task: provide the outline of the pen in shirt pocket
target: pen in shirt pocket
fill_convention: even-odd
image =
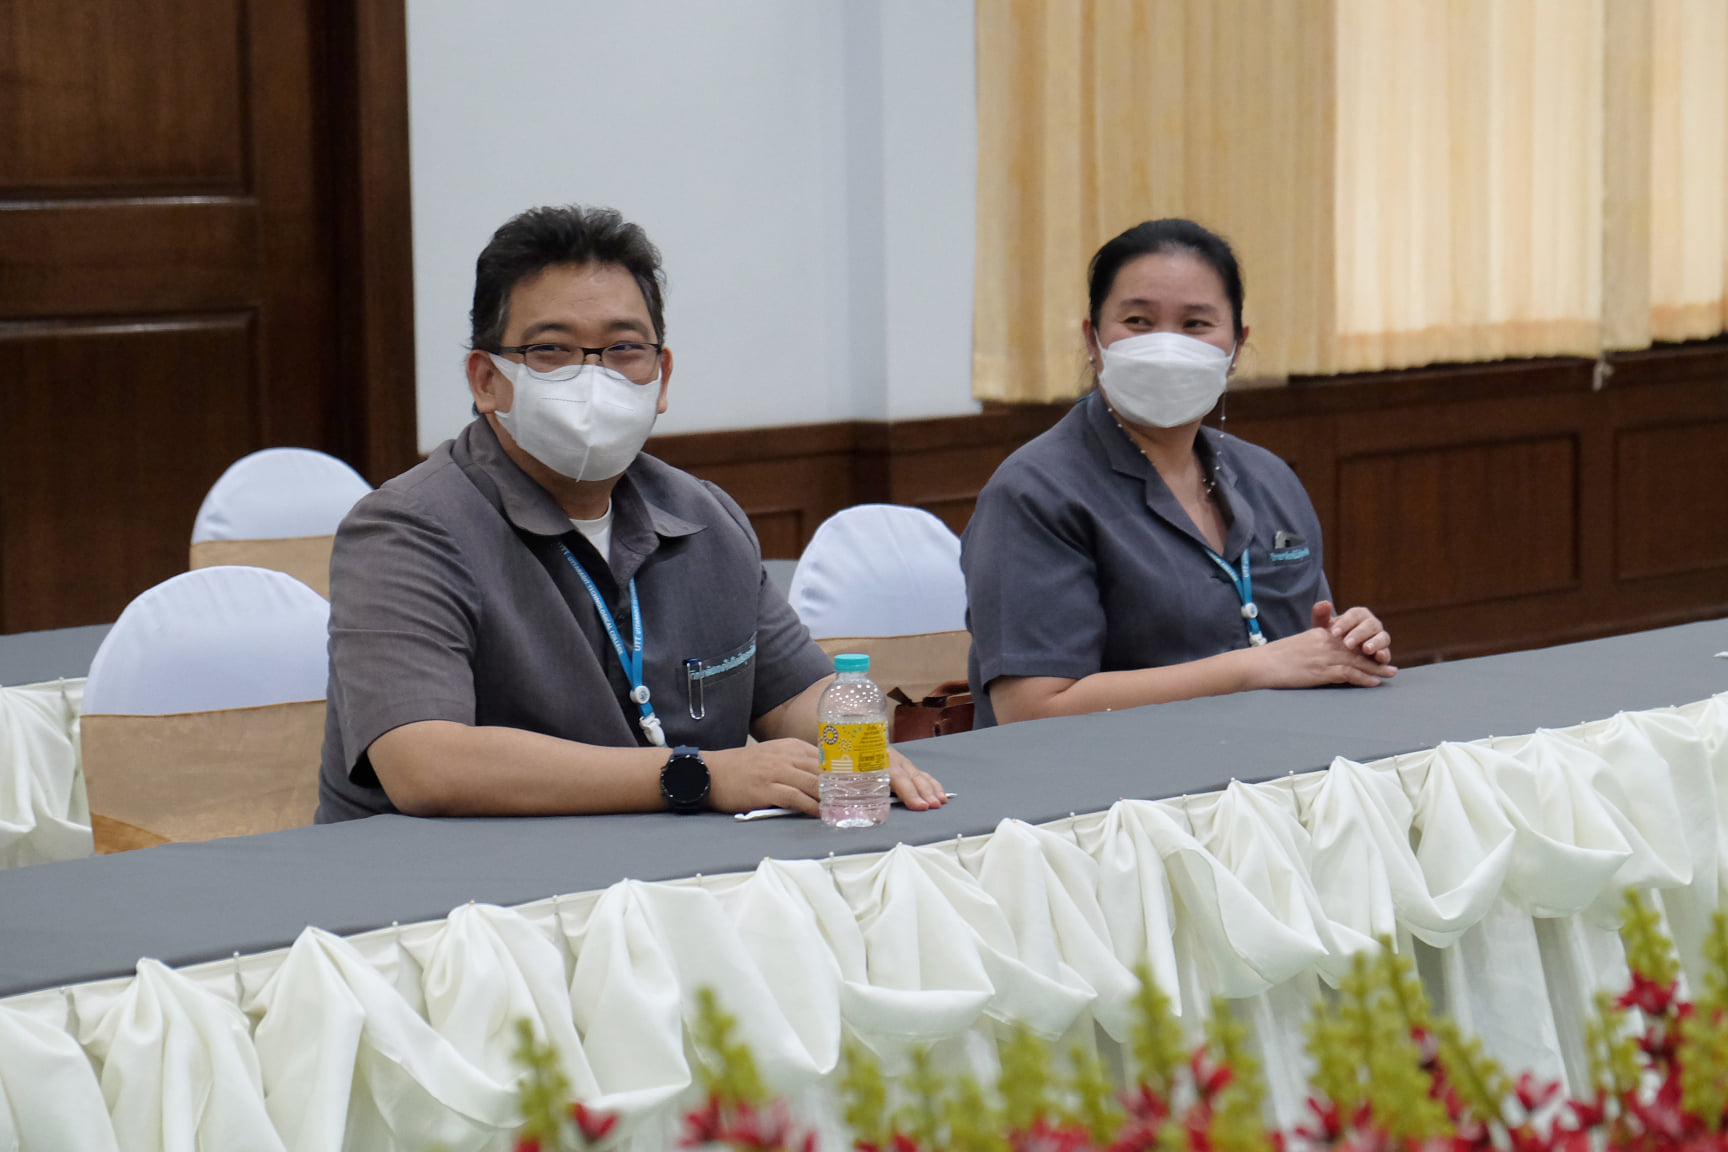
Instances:
[[[703,692],[704,662],[699,658],[692,657],[685,661],[687,682],[688,712],[692,720],[702,720],[705,716],[705,704]]]

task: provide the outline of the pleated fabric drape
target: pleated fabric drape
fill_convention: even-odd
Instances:
[[[308,927],[289,949],[177,970],[143,959],[132,977],[0,1000],[0,1148],[58,1149],[507,1150],[518,1115],[511,1055],[518,1019],[555,1047],[576,1095],[625,1116],[622,1146],[654,1150],[674,1145],[678,1114],[699,1096],[687,1040],[699,988],[712,988],[753,1050],[765,1079],[831,1147],[843,1147],[833,1086],[845,1037],[874,1048],[890,1073],[905,1069],[913,1045],[930,1046],[939,1070],[992,1073],[1003,1026],[1021,1022],[1048,1038],[1109,1048],[1130,1036],[1135,965],[1145,963],[1196,1034],[1215,996],[1225,997],[1249,1028],[1280,1125],[1301,1120],[1306,1075],[1303,1025],[1314,998],[1382,935],[1414,955],[1430,993],[1507,1068],[1587,1086],[1585,1027],[1595,989],[1625,986],[1625,956],[1614,930],[1624,887],[1653,891],[1689,979],[1702,975],[1702,943],[1728,871],[1728,693],[1709,700],[1504,739],[1445,745],[1366,765],[1340,759],[1324,771],[1169,801],[1130,801],[1040,827],[1005,819],[989,836],[824,861],[764,859],[752,873],[654,883],[633,881],[511,909],[466,904],[439,921],[344,937]]]
[[[0,688],[0,868],[88,857],[94,851],[80,745],[83,679]]]
[[[1089,388],[1080,343],[1085,263],[1102,241],[1142,219],[1191,216],[1230,238],[1244,264],[1251,338],[1241,375],[1264,380],[1451,362],[1600,352],[1716,335],[1728,322],[1728,0],[980,0],[978,8],[979,143],[974,393],[983,399],[1050,402]]]

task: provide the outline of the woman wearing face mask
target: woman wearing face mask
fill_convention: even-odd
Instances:
[[[1335,613],[1322,564],[1320,525],[1305,492],[1287,465],[1267,451],[1200,424],[1221,396],[1245,338],[1242,280],[1234,254],[1224,240],[1189,220],[1143,222],[1104,245],[1091,261],[1088,315],[1081,326],[1098,386],[1049,431],[1012,454],[985,487],[963,539],[972,647],[970,675],[980,726],[1055,715],[1072,715],[1245,690],[1339,683],[1372,686],[1394,675],[1389,634],[1365,607]]]

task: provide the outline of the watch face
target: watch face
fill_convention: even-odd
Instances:
[[[661,777],[662,789],[669,803],[675,806],[695,806],[706,796],[709,786],[709,772],[698,754],[674,754],[666,764]]]

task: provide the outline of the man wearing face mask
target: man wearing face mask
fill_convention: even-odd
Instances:
[[[397,811],[419,815],[508,815],[784,807],[817,811],[816,704],[831,664],[763,571],[756,540],[742,511],[721,490],[641,453],[658,414],[665,411],[674,358],[665,343],[659,254],[640,228],[610,210],[571,206],[528,210],[501,227],[478,259],[467,376],[477,418],[454,439],[356,505],[337,533],[331,568],[330,679],[319,822]],[[909,809],[939,806],[944,796],[937,782],[891,752],[893,789]]]
[[[1070,715],[1252,689],[1342,683],[1371,686],[1394,675],[1389,635],[1366,607],[1335,613],[1322,563],[1320,524],[1298,479],[1274,454],[1200,424],[1221,397],[1247,329],[1242,320],[1243,288],[1235,256],[1221,238],[1189,220],[1169,219],[1142,223],[1103,245],[1092,261],[1084,334],[1099,386],[1049,431],[1011,455],[986,486],[962,541],[972,647],[970,671],[978,726],[1056,715]]]

